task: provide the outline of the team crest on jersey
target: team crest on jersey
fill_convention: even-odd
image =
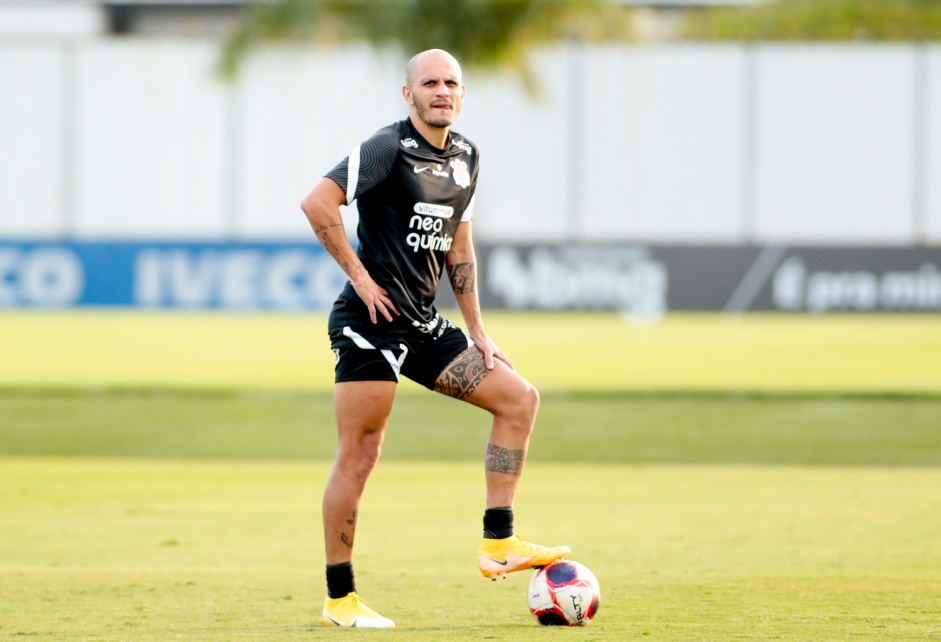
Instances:
[[[455,183],[462,188],[467,188],[470,184],[470,176],[468,170],[467,164],[465,161],[458,159],[452,159],[449,164],[452,169],[452,173]]]
[[[472,149],[470,145],[464,141],[455,139],[452,144],[468,154],[473,154]]]
[[[407,138],[400,141],[404,148],[417,148],[418,144],[413,138]]]

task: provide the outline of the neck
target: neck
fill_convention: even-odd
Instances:
[[[419,118],[412,115],[410,118],[411,123],[427,142],[439,149],[445,149],[449,136],[449,127],[436,127],[429,125]]]

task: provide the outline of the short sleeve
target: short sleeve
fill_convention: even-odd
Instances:
[[[398,153],[399,134],[393,129],[385,128],[378,131],[374,136],[355,147],[346,158],[327,173],[326,177],[335,181],[346,192],[346,201],[349,205],[362,194],[379,184],[389,175]]]

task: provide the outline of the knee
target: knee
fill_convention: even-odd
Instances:
[[[376,466],[380,457],[381,451],[381,445],[376,443],[371,443],[359,449],[357,461],[360,463],[360,468],[366,472],[367,474],[373,470]]]
[[[510,413],[520,427],[531,433],[539,407],[540,399],[538,390],[528,382],[523,389],[513,397],[513,401]]]
[[[528,384],[525,392],[522,396],[521,403],[524,412],[534,421],[540,404],[540,396],[538,391],[532,384]]]
[[[376,432],[367,433],[356,440],[340,445],[337,454],[337,466],[347,475],[351,477],[358,483],[363,485],[377,464],[381,454],[382,434]]]

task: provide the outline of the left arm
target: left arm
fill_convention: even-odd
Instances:
[[[488,336],[484,328],[477,290],[477,277],[476,258],[472,240],[471,221],[466,221],[459,224],[453,239],[451,247],[445,257],[445,263],[452,288],[470,337],[483,355],[487,369],[494,369],[494,357],[514,369],[513,364]]]

